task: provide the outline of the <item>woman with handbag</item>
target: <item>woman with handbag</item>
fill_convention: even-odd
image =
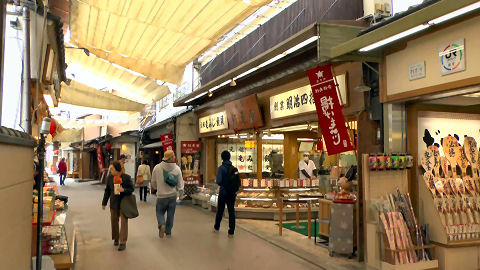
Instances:
[[[151,172],[150,167],[147,160],[143,160],[142,164],[138,167],[137,172],[137,179],[136,186],[138,186],[139,187],[140,201],[147,201],[147,190],[150,183],[151,177]]]
[[[121,209],[121,205],[126,205],[125,202],[132,203],[128,200],[134,191],[134,186],[130,176],[122,173],[122,167],[119,161],[114,161],[110,167],[110,173],[107,178],[107,182],[102,203],[102,208],[104,211],[109,200],[110,200],[111,226],[112,230],[112,240],[114,240],[114,245],[119,246],[118,250],[120,251],[125,250],[128,236],[128,218],[133,218],[129,215],[127,216]],[[119,222],[120,220],[121,226],[119,230]],[[125,200],[124,204],[122,204],[122,200]],[[136,211],[136,204],[134,207]],[[135,203],[134,199],[133,203]]]

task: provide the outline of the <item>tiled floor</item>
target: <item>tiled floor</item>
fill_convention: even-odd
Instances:
[[[147,202],[138,202],[140,216],[129,223],[129,238],[126,251],[118,252],[110,239],[110,223],[109,212],[101,210],[101,201],[103,194],[103,185],[92,185],[92,182],[80,183],[74,183],[72,179],[67,179],[66,186],[59,188],[60,194],[69,196],[69,211],[75,221],[78,232],[77,261],[75,270],[108,269],[206,269],[210,270],[227,269],[330,269],[326,267],[320,267],[307,261],[276,245],[272,244],[239,227],[234,239],[229,239],[224,226],[219,234],[212,233],[213,214],[199,209],[195,206],[184,205],[177,207],[173,237],[169,239],[160,239],[158,235],[154,207],[155,198],[150,197]],[[357,268],[342,268],[346,269],[359,269]]]

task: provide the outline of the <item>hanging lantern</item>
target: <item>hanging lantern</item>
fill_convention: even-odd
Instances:
[[[52,119],[50,125],[49,133],[53,136],[51,137],[55,137],[56,133],[56,121]]]

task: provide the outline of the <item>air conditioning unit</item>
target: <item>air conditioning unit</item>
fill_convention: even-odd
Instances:
[[[375,17],[380,15],[383,16],[391,16],[392,14],[392,0],[364,0],[364,15],[365,17],[369,16],[374,15]]]

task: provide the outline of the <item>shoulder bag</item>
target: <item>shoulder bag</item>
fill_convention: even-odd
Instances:
[[[144,179],[143,179],[145,172],[145,167],[143,166],[142,165],[143,171],[144,172],[140,173],[140,169],[137,173],[137,180],[136,185],[138,186],[142,184],[143,184]]]
[[[126,218],[131,219],[135,218],[139,216],[139,214],[136,202],[136,198],[134,194],[129,195],[125,196],[121,199],[120,207],[120,211]]]

